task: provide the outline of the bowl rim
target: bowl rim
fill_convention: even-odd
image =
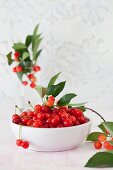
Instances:
[[[66,127],[56,128],[36,128],[28,126],[20,125],[19,125],[11,121],[11,125],[18,126],[18,127],[21,126],[23,128],[31,129],[35,129],[36,131],[36,129],[43,130],[65,130],[63,129],[67,130],[65,129],[70,129],[82,127],[86,126],[90,124],[92,124],[92,120],[90,119],[91,118],[85,117],[89,119],[89,121],[83,124],[82,124],[75,126]]]

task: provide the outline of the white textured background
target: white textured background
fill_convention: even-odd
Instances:
[[[13,43],[22,40],[24,40],[26,35],[31,33],[37,23],[40,23],[40,30],[43,34],[44,39],[42,45],[44,49],[39,62],[42,68],[42,71],[39,76],[39,82],[43,84],[47,83],[50,77],[60,71],[62,71],[62,75],[60,79],[61,80],[67,79],[67,87],[66,91],[74,92],[78,94],[77,101],[89,101],[87,105],[102,113],[105,118],[113,121],[113,0],[0,0],[0,130],[0,170],[10,170],[37,170],[35,169],[44,170],[83,170],[83,167],[88,159],[97,151],[92,146],[92,144],[86,143],[83,144],[78,148],[71,151],[59,153],[42,153],[25,151],[15,146],[15,139],[9,127],[9,118],[11,121],[11,116],[13,113],[13,105],[17,103],[24,104],[29,98],[35,103],[39,98],[35,91],[31,89],[25,88],[25,91],[20,85],[17,78],[7,65],[6,59],[5,55],[9,52]],[[90,114],[89,117],[92,117],[93,123],[92,130],[96,130],[97,126],[101,120],[93,114]]]
[[[39,78],[40,83],[46,84],[49,78],[54,74],[60,71],[63,73],[60,80],[67,79],[67,91],[69,91],[77,93],[79,97],[77,100],[82,101],[88,101],[90,106],[91,106],[102,112],[106,117],[110,114],[112,114],[113,106],[113,0],[17,0],[0,0],[0,96],[1,103],[4,97],[7,97],[7,103],[12,100],[12,103],[20,101],[23,94],[22,89],[19,84],[15,75],[11,71],[7,65],[5,54],[7,54],[11,48],[13,42],[20,40],[24,40],[26,35],[32,33],[34,28],[37,23],[40,23],[40,30],[43,34],[44,39],[42,45],[44,49],[39,62],[42,68]],[[29,91],[29,95],[25,90],[24,94],[31,97],[33,92],[30,88]],[[37,95],[34,91],[33,97],[37,100]]]

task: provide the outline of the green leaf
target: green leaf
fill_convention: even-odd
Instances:
[[[36,54],[34,57],[35,62],[36,61],[41,53],[42,51],[42,49],[40,49]]]
[[[102,123],[106,130],[108,130],[108,131],[113,137],[113,122],[102,122]]]
[[[82,106],[78,107],[75,108],[82,110],[84,113],[86,111],[86,107],[85,106]]]
[[[32,35],[28,35],[26,38],[26,42],[25,43],[26,47],[29,47],[30,43],[31,44],[33,36]]]
[[[98,136],[101,134],[102,134],[106,135],[104,133],[100,132],[94,132],[90,133],[87,137],[86,141],[97,141],[98,140]]]
[[[39,26],[39,24],[37,24],[33,32],[33,39],[37,34]]]
[[[38,39],[40,38],[36,38],[34,43],[33,52],[33,59],[35,60],[37,53],[38,48],[42,40],[42,38]]]
[[[113,145],[113,141],[109,141],[110,144]],[[112,150],[112,152],[113,152],[113,151]]]
[[[83,102],[85,103],[79,103],[71,104],[71,103],[67,106],[73,106],[71,107],[75,106],[73,107],[79,107],[83,106],[88,102]]]
[[[36,26],[33,32],[32,43],[32,51],[34,48],[34,43],[36,39],[37,35],[39,40],[40,36],[40,33],[38,36],[37,34],[39,26],[39,24],[37,25]]]
[[[113,154],[110,152],[99,152],[97,153],[92,157],[89,159],[85,166],[86,167],[103,167],[101,168],[106,167],[113,167]]]
[[[49,87],[54,84],[58,77],[61,73],[60,71],[59,73],[52,77],[48,84],[48,88]]]
[[[73,98],[78,95],[74,94],[75,93],[67,93],[69,94],[65,94],[62,98],[61,97],[57,104],[59,106],[64,106],[69,104],[72,98]]]
[[[10,57],[12,57],[12,52],[11,52],[7,54],[7,60],[9,65],[11,65],[12,64],[14,60]]]
[[[16,73],[20,81],[22,81],[23,73],[24,72],[18,72]]]
[[[112,153],[113,155],[113,150],[107,150],[106,152]]]
[[[103,124],[101,124],[97,126],[104,132],[105,134],[106,132],[106,130]]]
[[[47,90],[46,95],[51,95],[55,97],[59,95],[59,94],[64,88],[66,81],[65,81],[63,82],[62,82],[56,85],[53,85],[49,86]]]
[[[42,99],[45,95],[47,90],[48,89],[42,86],[38,85],[37,85],[36,89],[35,87],[36,90],[39,94]]]
[[[28,52],[24,52],[22,56],[22,61],[24,61],[28,56],[29,58],[29,53]]]
[[[19,50],[26,49],[27,48],[25,44],[23,43],[14,43],[13,48],[14,50],[18,51]]]

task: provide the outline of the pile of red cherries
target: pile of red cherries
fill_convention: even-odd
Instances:
[[[77,108],[68,108],[68,106],[62,106],[60,107],[54,106],[54,102],[55,100],[53,96],[50,96],[44,105],[42,105],[38,104],[33,107],[32,106],[32,110],[24,111],[19,114],[17,114],[15,113],[12,117],[12,122],[19,125],[27,126],[37,128],[59,128],[75,126],[83,124],[88,122],[88,119],[84,116],[83,111]],[[23,143],[19,138],[16,143],[18,146],[22,146],[24,148],[23,146],[25,145]],[[28,145],[27,143],[27,147],[29,147]],[[29,104],[31,105],[30,101]],[[26,141],[25,142],[26,144]],[[26,150],[26,147],[25,148]]]

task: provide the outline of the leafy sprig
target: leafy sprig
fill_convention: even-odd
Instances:
[[[37,61],[38,61],[38,57],[39,57],[42,51],[42,49],[40,49],[40,44],[42,40],[41,34],[37,32],[39,32],[39,25],[37,25],[34,30],[32,35],[27,35],[27,36],[24,43],[22,42],[18,42],[13,44],[12,49],[13,47],[13,51],[12,51],[7,54],[7,59],[9,67],[11,65],[15,65],[17,66],[13,67],[13,70],[17,75],[20,81],[25,85],[25,79],[24,81],[23,79],[23,75],[25,78],[25,75],[27,80],[26,82],[29,81],[33,84],[32,85],[31,87],[36,87],[36,80],[37,80],[35,76],[34,76],[37,71],[40,71],[40,66],[36,65]],[[30,79],[29,74],[31,74],[31,78]],[[34,86],[33,85],[34,82]]]

